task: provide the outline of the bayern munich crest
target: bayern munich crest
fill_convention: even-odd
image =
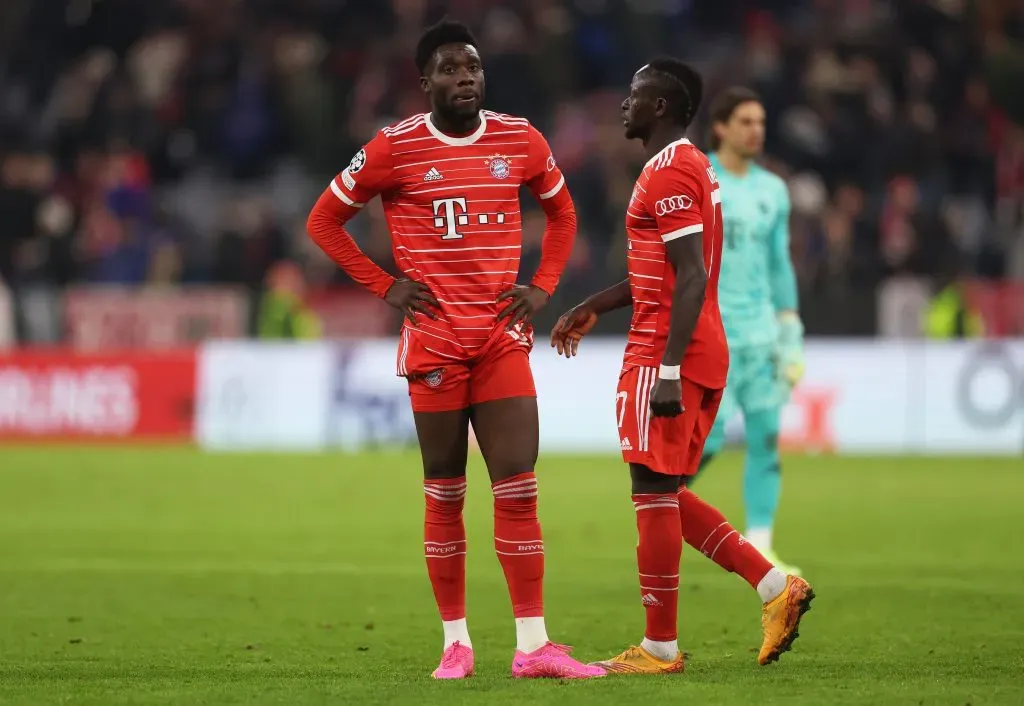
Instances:
[[[498,155],[494,155],[484,161],[488,166],[491,175],[497,179],[505,179],[510,176],[511,170],[510,159],[504,156]]]
[[[439,387],[442,381],[443,375],[443,369],[439,368],[427,373],[424,377],[424,381],[427,386],[433,388]]]

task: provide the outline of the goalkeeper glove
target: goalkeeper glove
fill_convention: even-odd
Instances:
[[[777,367],[779,378],[791,389],[797,385],[804,373],[804,362],[803,341],[804,327],[798,315],[794,312],[785,312],[778,316],[779,334],[776,346]]]

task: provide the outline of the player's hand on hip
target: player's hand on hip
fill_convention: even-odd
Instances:
[[[671,418],[683,414],[681,379],[663,379],[659,377],[654,384],[651,394],[650,407],[653,416]]]
[[[549,295],[541,289],[532,285],[515,285],[499,295],[496,301],[509,300],[509,304],[498,314],[498,319],[507,318],[506,330],[511,330],[521,322],[528,322],[534,314],[542,308],[547,303]]]
[[[580,304],[561,316],[552,330],[551,335],[551,346],[555,348],[558,354],[569,358],[576,355],[581,338],[591,330],[598,320],[598,314],[586,304]]]
[[[436,314],[430,308],[440,309],[440,305],[429,289],[425,284],[405,278],[398,278],[391,286],[385,295],[385,301],[392,306],[401,311],[412,324],[416,324],[415,315],[421,313],[431,319],[437,319]]]

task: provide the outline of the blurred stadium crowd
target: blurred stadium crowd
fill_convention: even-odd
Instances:
[[[486,64],[489,108],[528,117],[547,135],[567,179],[579,211],[580,238],[559,296],[564,300],[624,276],[622,213],[642,159],[639,145],[623,140],[618,107],[633,71],[654,53],[670,52],[690,60],[704,72],[708,93],[742,82],[760,91],[769,114],[767,164],[788,179],[793,203],[792,248],[805,301],[838,303],[867,298],[885,278],[908,273],[944,281],[956,277],[1024,279],[1024,3],[1014,0],[714,0],[447,0],[5,0],[0,5],[0,277],[11,288],[55,288],[71,283],[235,283],[259,290],[276,262],[295,261],[313,286],[345,279],[305,237],[304,216],[326,182],[376,129],[425,108],[411,51],[420,29],[446,13],[475,27]],[[392,269],[388,234],[378,206],[352,225],[365,251]],[[531,272],[538,258],[544,215],[536,208],[526,219],[524,272]],[[702,144],[708,128],[703,112],[690,135]]]

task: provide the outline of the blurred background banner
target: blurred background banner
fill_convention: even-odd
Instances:
[[[126,348],[157,349],[194,345],[207,338],[243,338],[247,333],[248,303],[244,291],[225,287],[199,287],[166,291],[112,286],[96,287],[75,286],[67,289],[62,301],[67,342],[74,349],[83,351]]]
[[[361,450],[415,445],[416,440],[405,382],[393,374],[397,341],[389,339],[350,339],[333,342],[290,343],[210,342],[193,351],[83,353],[66,350],[11,353],[0,365],[0,440],[157,440],[195,443],[210,450]],[[788,450],[817,453],[1024,455],[1024,341],[944,342],[876,342],[836,339],[807,344],[807,376],[794,393],[784,414],[781,442]],[[589,453],[618,451],[613,400],[625,341],[609,338],[586,340],[579,357],[568,362],[543,347],[533,354],[541,417],[541,448],[543,452]],[[738,440],[743,427],[733,426],[727,432]]]
[[[117,354],[89,354],[53,349],[45,351],[27,351],[8,353],[0,361],[0,440],[41,441],[138,441],[191,442],[193,435],[193,417],[196,386],[196,356],[192,350],[169,352],[124,352]]]
[[[446,13],[470,23],[480,38],[488,79],[487,107],[528,117],[548,138],[576,203],[581,230],[561,286],[536,320],[539,341],[566,307],[625,276],[623,212],[644,156],[622,136],[619,107],[633,72],[655,52],[678,53],[701,69],[709,98],[729,85],[746,84],[760,92],[769,118],[764,164],[787,181],[792,202],[792,249],[808,338],[807,378],[786,410],[785,441],[791,448],[1021,453],[1024,413],[1020,410],[1024,288],[1024,9],[1006,0],[823,0],[676,2],[625,0],[466,1],[236,0],[4,0],[0,9],[0,431],[5,437],[186,438],[210,447],[347,448],[412,443],[406,389],[392,374],[398,313],[352,284],[310,241],[303,226],[310,207],[329,180],[380,127],[426,109],[411,55],[420,30]],[[584,357],[565,366],[541,348],[534,354],[547,449],[615,451],[606,393],[615,378],[628,311],[602,319]],[[395,272],[386,222],[376,201],[350,227],[360,246],[386,269]],[[528,194],[524,201],[523,281],[539,263],[544,216]],[[706,105],[689,134],[707,148]]]

